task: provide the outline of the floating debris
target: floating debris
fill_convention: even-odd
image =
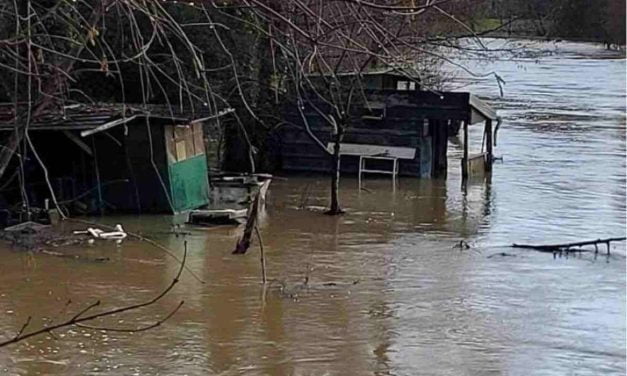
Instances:
[[[214,210],[194,210],[189,213],[188,223],[196,225],[202,225],[206,226],[217,225],[239,225],[246,222],[247,214],[247,209],[218,209]]]
[[[114,240],[120,241],[126,238],[128,235],[124,230],[120,224],[116,224],[115,231],[106,232],[100,229],[96,228],[89,227],[84,231],[74,231],[73,234],[76,235],[88,234],[97,239]]]

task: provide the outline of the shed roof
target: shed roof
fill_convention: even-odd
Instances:
[[[482,115],[485,119],[496,120],[498,118],[496,110],[495,110],[485,102],[473,94],[469,94],[469,104],[473,110],[477,112]],[[475,123],[472,120],[471,123]]]
[[[374,99],[385,102],[387,107],[398,107],[411,108],[413,112],[421,114],[426,118],[453,119],[467,121],[472,124],[484,120],[497,120],[497,114],[494,109],[475,95],[465,92],[409,91],[385,90],[368,90],[369,100]]]
[[[410,78],[418,81],[420,80],[417,74],[409,69],[396,68],[392,67],[377,69],[369,70],[365,70],[360,72],[356,71],[342,71],[335,73],[322,73],[322,74],[314,72],[306,74],[309,77],[314,78],[322,76],[326,77],[331,76],[341,77],[362,76],[392,76],[397,77]]]
[[[164,105],[123,104],[115,103],[100,103],[98,104],[79,104],[67,106],[47,112],[35,119],[29,126],[29,130],[73,130],[91,134],[98,129],[106,130],[118,125],[124,124],[137,118],[148,118],[162,120],[175,123],[196,122],[223,115],[232,110],[224,111],[216,115],[211,112],[206,108],[181,110],[177,108]],[[15,106],[11,104],[0,104],[0,131],[9,131],[14,129]]]

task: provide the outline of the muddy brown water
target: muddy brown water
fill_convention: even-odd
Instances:
[[[597,47],[583,44],[540,45],[555,52],[539,58],[497,59],[483,68],[497,70],[508,82],[502,99],[491,81],[474,82],[471,89],[491,101],[506,119],[500,132],[496,154],[504,159],[496,163],[491,183],[471,182],[465,195],[460,191],[458,143],[452,142],[448,181],[403,179],[395,190],[387,179],[367,179],[361,192],[354,177],[343,178],[341,197],[348,214],[334,219],[299,206],[325,206],[328,182],[324,177],[291,177],[273,182],[261,229],[266,251],[270,284],[264,298],[260,280],[259,255],[256,245],[246,256],[230,255],[239,232],[230,228],[202,229],[184,228],[192,234],[178,237],[172,234],[170,216],[110,217],[99,219],[106,224],[122,223],[126,228],[149,236],[182,254],[184,238],[189,246],[187,265],[204,283],[187,273],[165,299],[149,309],[110,318],[96,324],[126,328],[151,324],[184,300],[182,309],[161,327],[142,333],[121,333],[72,327],[0,349],[0,374],[105,375],[537,375],[617,375],[625,373],[625,243],[616,243],[609,257],[587,254],[565,257],[504,247],[513,242],[543,243],[625,235],[625,60],[610,58]],[[0,337],[13,337],[28,316],[33,316],[32,328],[62,319],[99,298],[105,308],[146,300],[169,284],[178,267],[177,262],[148,244],[134,240],[68,249],[89,257],[109,257],[108,263],[22,253],[3,246],[0,250]],[[474,246],[470,251],[454,247],[461,239]]]

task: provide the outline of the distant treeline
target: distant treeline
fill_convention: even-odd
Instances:
[[[626,17],[625,8],[625,0],[487,0],[484,7],[479,12],[484,20],[492,21],[483,23],[484,28],[492,28],[505,25],[500,31],[515,34],[521,34],[552,38],[595,41],[604,43],[609,47],[613,45],[625,45],[625,21]]]

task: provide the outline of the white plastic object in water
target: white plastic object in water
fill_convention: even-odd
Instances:
[[[129,235],[125,232],[120,224],[117,224],[115,227],[116,231],[108,232],[104,232],[103,230],[96,228],[89,228],[85,231],[74,231],[73,234],[90,234],[94,238],[100,239],[123,240]]]

